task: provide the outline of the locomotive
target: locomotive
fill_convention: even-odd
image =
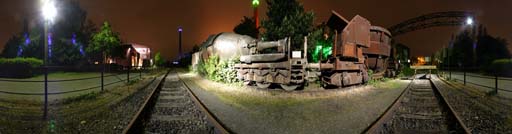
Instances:
[[[279,84],[284,89],[288,91],[294,90],[301,86],[305,83],[305,76],[307,61],[306,54],[301,51],[291,51],[290,42],[289,37],[281,40],[268,42],[255,42],[242,47],[249,50],[250,54],[240,56],[240,64],[235,64],[235,68],[237,71],[237,77],[247,85],[254,83],[260,88],[268,88],[272,84]],[[271,53],[264,53],[264,50],[274,48],[275,51]],[[307,43],[304,43],[304,50],[307,50]],[[307,38],[305,38],[305,42],[307,42]]]
[[[357,15],[349,21],[334,11],[326,24],[333,32],[333,41],[330,53],[326,59],[322,59],[323,55],[320,55],[320,59],[318,63],[309,63],[307,59],[307,37],[304,37],[304,49],[299,51],[293,50],[290,46],[291,40],[288,38],[276,41],[262,41],[254,40],[244,41],[250,43],[238,43],[237,48],[240,52],[240,63],[234,65],[237,72],[237,78],[242,81],[247,85],[254,84],[260,88],[267,88],[272,84],[280,85],[284,90],[291,91],[303,86],[308,81],[308,77],[317,77],[324,87],[330,86],[343,87],[354,85],[363,84],[370,80],[370,78],[382,78],[387,74],[395,74],[392,63],[388,61],[391,51],[391,35],[389,31],[384,28],[377,26],[372,26],[368,20],[361,16]],[[371,77],[368,73],[369,68],[373,73]]]

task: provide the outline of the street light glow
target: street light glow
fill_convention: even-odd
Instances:
[[[468,17],[466,21],[467,26],[468,25],[472,25],[473,23],[473,19],[470,17]]]
[[[44,18],[46,21],[50,21],[50,22],[54,20],[54,19],[57,15],[57,10],[54,4],[53,0],[43,0],[42,3],[42,14]]]
[[[253,0],[252,3],[252,4],[254,7],[258,7],[260,3],[259,4],[259,0]]]

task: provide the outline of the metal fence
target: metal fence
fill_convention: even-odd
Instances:
[[[478,75],[471,74],[466,72],[466,71],[461,72],[445,71],[441,71],[440,75],[445,78],[452,79],[460,81],[462,81],[465,86],[467,83],[478,86],[486,88],[493,89],[495,94],[497,94],[499,90],[500,91],[508,92],[512,92],[512,90],[511,89],[507,89],[501,88],[499,86],[500,81],[503,82],[508,82],[512,83],[512,78],[500,77],[496,75],[492,76]],[[477,78],[494,81],[493,85],[489,85],[489,84],[486,85],[468,81],[469,80],[466,80],[471,78]],[[453,75],[459,75],[463,77],[462,79],[454,77],[451,76]]]
[[[107,86],[111,85],[125,81],[128,83],[130,82],[130,73],[131,69],[139,67],[139,73],[138,78],[142,80],[142,71],[146,68],[135,66],[128,66],[123,68],[126,70],[126,79],[120,78],[118,77],[125,74],[123,73],[108,75],[104,76],[105,70],[105,66],[102,67],[100,72],[100,76],[91,77],[83,78],[70,79],[56,80],[48,80],[48,70],[53,67],[46,66],[41,68],[45,78],[41,81],[42,80],[27,80],[5,79],[0,79],[0,82],[6,82],[29,83],[44,83],[44,87],[41,88],[44,89],[44,93],[26,93],[10,91],[7,91],[0,89],[0,93],[15,95],[30,95],[43,96],[45,97],[44,102],[44,108],[43,119],[47,120],[48,106],[48,96],[51,95],[67,94],[72,93],[90,90],[94,89],[99,88],[103,91],[105,86]],[[83,81],[93,79],[99,79],[97,78],[101,79],[98,82],[99,84],[95,86],[78,89],[69,91],[57,92],[48,92],[48,83],[68,82],[77,81]],[[120,80],[108,83],[104,83],[104,78],[108,78],[109,77],[116,77]]]
[[[119,83],[126,81],[126,83],[130,83],[130,75],[131,69],[127,69],[124,73],[113,74],[109,75],[105,75],[101,74],[100,76],[81,78],[70,79],[54,80],[24,80],[8,79],[0,78],[0,82],[6,82],[27,83],[52,83],[65,82],[82,81],[94,79],[99,79],[98,81],[98,85],[90,87],[85,87],[85,88],[68,91],[59,92],[37,93],[27,93],[19,92],[7,91],[0,89],[0,93],[18,95],[56,95],[63,94],[72,93],[90,90],[100,88],[98,89],[104,90],[104,87],[107,86]],[[110,77],[115,77],[120,80],[108,83],[104,83],[103,81],[105,78],[109,78]],[[142,68],[138,70],[139,75],[132,76],[132,78],[134,77],[140,79],[142,78]],[[122,75],[126,75],[126,78],[123,78]],[[41,87],[44,88],[46,87]]]

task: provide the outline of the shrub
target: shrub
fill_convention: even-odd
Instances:
[[[407,66],[403,66],[401,70],[399,75],[397,76],[400,77],[406,77],[414,75],[414,70]]]
[[[509,68],[512,68],[512,59],[496,59],[498,60],[494,60],[490,66],[490,67],[487,68],[486,71],[489,75],[493,75],[496,74],[500,76],[505,76],[509,77],[512,76],[512,70]]]
[[[39,59],[33,58],[0,58],[0,66],[1,70],[0,71],[0,76],[2,77],[15,78],[26,78],[34,76],[38,71],[40,66],[43,65],[43,61]]]
[[[236,70],[234,69],[234,65],[239,61],[238,58],[234,58],[227,60],[220,60],[219,56],[215,55],[211,56],[207,59],[205,61],[201,60],[198,62],[196,70],[193,71],[196,72],[208,79],[214,81],[218,82],[231,83],[235,83],[239,81],[236,77]]]

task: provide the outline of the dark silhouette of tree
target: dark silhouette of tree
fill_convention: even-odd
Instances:
[[[476,69],[482,71],[487,71],[488,73],[492,73],[492,68],[493,61],[500,59],[508,59],[512,57],[507,47],[508,45],[507,41],[504,38],[494,37],[488,34],[486,28],[481,25],[477,27],[476,36],[475,33],[471,33],[467,30],[460,33],[455,37],[453,41],[447,49],[447,56],[442,64],[461,69],[467,68]]]
[[[277,40],[282,39],[288,37],[292,37],[292,44],[294,48],[301,48],[303,41],[303,37],[309,34],[313,29],[314,12],[305,12],[302,4],[301,4],[295,0],[267,0],[268,9],[267,14],[268,18],[262,22],[262,26],[265,31],[263,34],[263,38],[266,40]]]
[[[12,58],[17,57],[18,48],[21,47],[21,39],[17,36],[12,36],[6,43],[2,52],[1,57],[8,58]]]
[[[236,26],[235,27],[233,30],[235,33],[243,35],[247,35],[253,37],[253,38],[257,38],[259,33],[258,28],[256,28],[254,19],[250,18],[246,17],[248,16],[243,16],[245,17],[241,20],[241,23]]]

